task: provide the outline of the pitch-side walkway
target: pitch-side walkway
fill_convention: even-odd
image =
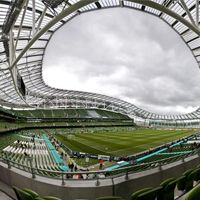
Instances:
[[[12,188],[4,183],[0,181],[0,200],[17,200],[17,198]]]
[[[4,193],[0,191],[0,199],[3,200],[14,200],[8,196]]]

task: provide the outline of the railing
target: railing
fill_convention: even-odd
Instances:
[[[117,169],[110,171],[103,170],[97,171],[86,171],[66,172],[49,170],[45,169],[35,168],[33,166],[33,161],[31,157],[28,160],[26,165],[15,162],[9,159],[8,156],[0,158],[0,161],[7,164],[9,168],[14,167],[22,170],[32,174],[32,178],[36,178],[36,175],[43,176],[50,178],[55,178],[53,179],[61,180],[61,184],[64,185],[66,180],[96,180],[96,185],[99,185],[101,179],[112,179],[118,177],[123,177],[124,175],[125,180],[128,180],[130,174],[136,173],[151,169],[157,168],[161,171],[163,166],[174,162],[182,160],[184,162],[185,158],[187,158],[193,155],[197,155],[200,156],[200,149],[198,149],[188,154],[178,155],[173,157],[147,163],[138,164],[134,164],[130,166]]]

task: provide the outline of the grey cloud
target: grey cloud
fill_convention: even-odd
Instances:
[[[76,77],[82,88],[85,86],[85,91],[97,92],[101,92],[108,95],[112,94],[119,98],[126,99],[132,102],[136,102],[136,106],[140,106],[142,108],[153,109],[157,112],[172,112],[176,111],[181,112],[181,108],[188,108],[188,106],[198,106],[200,96],[199,83],[200,74],[196,63],[190,52],[179,36],[169,27],[166,24],[155,17],[127,9],[112,9],[81,15],[68,23],[67,25],[62,27],[53,37],[48,46],[44,66],[44,74],[51,68],[59,71],[58,65],[62,67],[62,72]],[[66,89],[74,85],[70,83],[65,80],[61,81],[59,87]],[[51,81],[51,77],[45,76],[45,80],[51,85],[56,81]],[[97,86],[96,90],[88,85]]]

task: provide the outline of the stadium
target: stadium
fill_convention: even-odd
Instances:
[[[96,93],[71,90],[57,89],[46,84],[43,78],[43,70],[44,58],[47,47],[53,36],[61,27],[66,26],[78,16],[89,12],[115,8],[132,9],[155,17],[161,20],[179,36],[188,48],[197,64],[200,65],[200,55],[199,0],[0,0],[0,7],[0,158],[0,200],[79,200],[115,200],[128,199],[137,200],[172,200],[177,199],[196,200],[200,199],[200,108],[187,114],[167,115],[154,113],[141,108],[133,104],[118,98]]]

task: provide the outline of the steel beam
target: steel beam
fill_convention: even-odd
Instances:
[[[199,0],[196,0],[196,24],[199,28]]]
[[[184,0],[180,0],[181,4],[183,8],[186,12],[186,13],[188,16],[191,22],[195,27],[196,25],[196,24],[187,6]]]
[[[79,9],[83,7],[92,3],[96,2],[96,0],[83,0],[85,1],[80,1],[67,8],[60,13],[54,18],[44,27],[33,37],[29,43],[19,55],[16,59],[11,68],[15,65],[17,64],[17,63],[20,59],[33,44],[48,30],[58,22],[64,18],[65,17],[75,12]],[[200,29],[195,26],[191,23],[189,22],[181,16],[169,9],[164,6],[152,1],[146,0],[126,0],[128,1],[144,5],[156,9],[165,13],[176,19],[192,30],[199,35],[200,35]]]

